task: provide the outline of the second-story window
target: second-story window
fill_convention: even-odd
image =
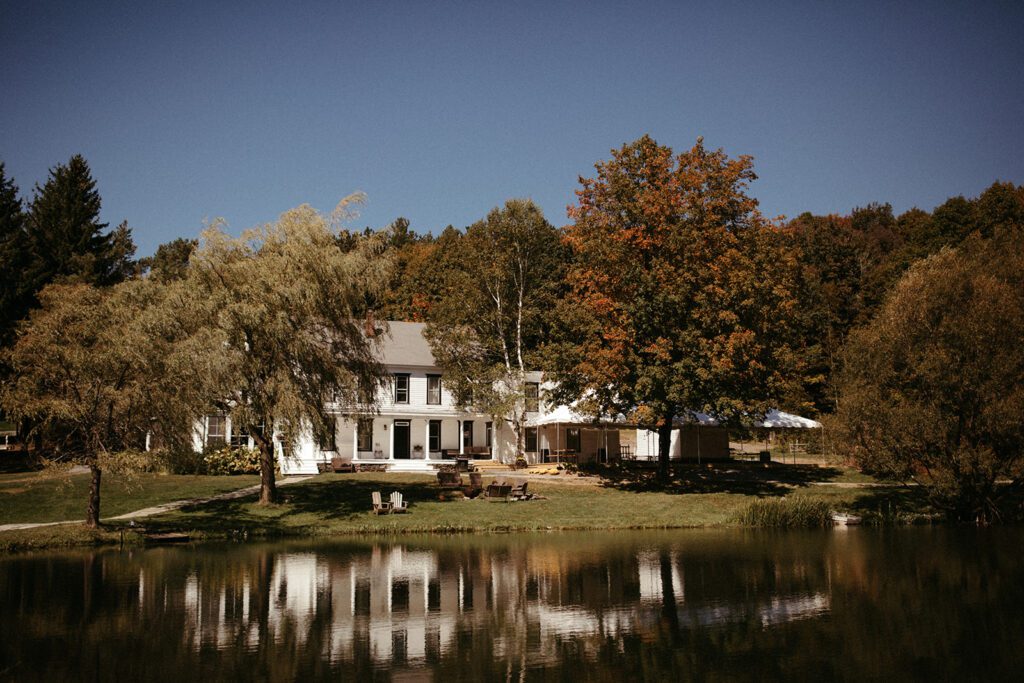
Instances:
[[[527,382],[524,389],[525,395],[525,406],[527,412],[539,412],[539,384],[535,382]]]
[[[396,374],[394,377],[394,383],[395,391],[394,402],[398,404],[409,404],[409,380],[410,378],[408,374]]]
[[[427,375],[427,386],[426,403],[429,405],[441,405],[441,375]]]

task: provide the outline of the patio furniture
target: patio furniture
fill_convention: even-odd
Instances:
[[[392,504],[390,501],[386,502],[383,502],[379,491],[374,491],[371,495],[373,507],[373,512],[376,514],[386,514],[390,513]]]
[[[486,498],[490,502],[509,502],[512,489],[512,485],[503,482],[492,482],[487,488]]]
[[[512,501],[519,500],[528,499],[529,495],[527,492],[528,481],[524,481],[512,487],[509,495]]]
[[[393,491],[390,497],[391,513],[406,513],[408,508],[408,503],[404,501],[401,493],[397,491]]]
[[[437,476],[439,486],[443,488],[458,488],[462,486],[462,482],[460,473],[456,471],[438,471]]]
[[[351,461],[338,457],[333,457],[331,460],[331,468],[333,472],[338,473],[346,472],[350,473],[355,471],[355,466]]]

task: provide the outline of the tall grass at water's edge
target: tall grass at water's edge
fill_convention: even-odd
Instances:
[[[739,513],[735,521],[744,526],[767,528],[810,528],[831,526],[832,522],[832,507],[828,501],[802,498],[756,499]]]

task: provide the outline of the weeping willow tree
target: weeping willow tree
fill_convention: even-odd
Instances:
[[[213,408],[230,416],[232,422],[252,436],[260,452],[261,504],[276,502],[274,435],[293,444],[304,431],[323,438],[328,428],[327,404],[356,404],[385,381],[385,374],[373,347],[382,336],[366,332],[374,324],[367,302],[378,299],[389,278],[390,261],[380,240],[372,236],[360,239],[352,250],[344,251],[337,245],[338,226],[361,197],[354,196],[344,199],[332,216],[327,218],[306,204],[283,214],[277,222],[249,230],[236,238],[227,234],[219,221],[203,232],[201,243],[192,257],[186,282],[192,295],[196,314],[201,316],[212,340],[195,360],[197,379],[205,384]]]
[[[191,318],[180,316],[183,291],[151,281],[133,280],[106,289],[84,284],[47,286],[39,295],[40,305],[18,329],[16,343],[2,355],[10,374],[0,389],[0,405],[9,414],[32,425],[29,436],[42,435],[47,446],[43,461],[57,469],[75,464],[88,466],[91,478],[86,515],[87,526],[96,527],[100,520],[101,484],[104,471],[125,472],[145,466],[149,458],[143,451],[148,435],[157,436],[165,446],[183,445],[182,425],[195,418],[200,395],[191,384],[192,362],[196,349],[205,346],[203,333],[190,326]]]

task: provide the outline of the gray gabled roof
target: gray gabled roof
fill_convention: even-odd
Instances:
[[[386,335],[382,343],[381,354],[381,361],[386,365],[436,368],[437,364],[426,339],[423,335],[426,323],[389,321],[390,334]]]

